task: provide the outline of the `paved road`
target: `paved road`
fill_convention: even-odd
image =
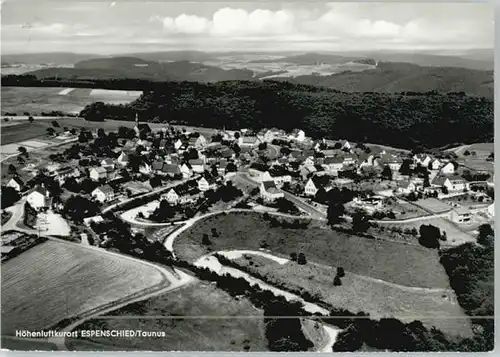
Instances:
[[[1,227],[2,232],[5,231],[12,230],[16,230],[17,228],[16,223],[21,219],[23,215],[24,209],[25,198],[23,198],[16,204],[12,206],[5,209],[7,211],[11,213],[12,215],[8,221]]]

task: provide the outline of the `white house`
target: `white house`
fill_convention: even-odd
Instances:
[[[256,136],[241,136],[238,141],[238,145],[244,147],[256,147],[261,143],[260,139]]]
[[[455,171],[455,167],[453,163],[451,162],[449,162],[443,166],[440,171],[441,173],[445,175],[448,174],[453,174]]]
[[[415,164],[419,164],[422,166],[427,168],[432,159],[429,155],[423,154],[417,154],[413,156],[413,159]]]
[[[174,143],[174,147],[176,151],[180,149],[183,145],[183,143],[180,139],[176,139],[178,140]]]
[[[494,217],[495,208],[495,204],[493,203],[489,205],[487,209],[489,215],[493,217]]]
[[[189,160],[189,165],[190,165],[193,172],[198,173],[203,173],[205,169],[204,166],[203,161],[199,159],[191,159],[193,160]]]
[[[352,147],[350,143],[346,140],[342,140],[341,143],[342,144],[341,149],[347,150],[351,150]]]
[[[102,203],[104,202],[111,201],[114,199],[115,195],[114,190],[108,185],[104,185],[98,187],[92,191],[91,196],[97,200]]]
[[[184,163],[185,164],[181,165],[180,169],[181,175],[182,173],[183,178],[188,178],[192,176],[193,174],[193,172],[189,166]]]
[[[414,183],[410,181],[403,181],[405,182],[400,182],[398,185],[397,192],[403,194],[409,194],[416,191],[416,187]]]
[[[190,138],[189,142],[189,146],[191,146],[197,149],[197,150],[201,150],[205,148],[207,146],[207,142],[206,138],[202,135],[199,136]]]
[[[344,164],[344,159],[340,157],[327,157],[324,159],[323,166],[326,171],[332,173],[336,173],[343,168]]]
[[[277,187],[281,187],[285,183],[291,183],[292,180],[291,175],[284,175],[274,176],[269,173],[269,171],[266,171],[262,176],[262,181],[274,181]]]
[[[314,158],[311,156],[308,157],[304,160],[303,165],[308,166],[313,166],[315,165]]]
[[[105,220],[101,217],[103,216],[97,215],[99,216],[95,216],[84,218],[83,220],[85,225],[90,226],[92,222],[99,223],[104,221]]]
[[[101,160],[101,166],[105,168],[111,167],[109,168],[114,168],[114,163],[112,159],[108,158]]]
[[[271,202],[279,198],[280,198],[284,197],[284,193],[279,190],[276,186],[274,182],[275,181],[263,181],[261,184],[260,189],[260,193],[262,198],[267,202]]]
[[[22,180],[18,177],[16,177],[18,176],[14,177],[8,182],[6,186],[14,189],[18,192],[19,192],[24,188],[24,184]]]
[[[472,214],[471,216],[469,209],[468,209],[464,207],[460,207],[453,209],[450,213],[450,217],[453,222],[458,223],[470,223]]]
[[[438,170],[441,165],[441,162],[437,159],[433,159],[435,160],[432,160],[429,166],[430,169],[433,170]]]
[[[164,195],[161,197],[164,199],[170,204],[173,205],[177,205],[179,201],[179,196],[173,188],[172,188]]]
[[[32,207],[37,210],[48,207],[50,204],[50,194],[48,190],[44,187],[40,186],[37,186],[36,188],[32,190],[32,192],[27,195],[27,201],[30,205]]]
[[[312,178],[309,178],[304,188],[304,194],[307,196],[315,196],[317,192],[319,189],[319,187],[317,186]]]
[[[305,132],[302,130],[298,129],[294,129],[289,137],[289,139],[295,140],[301,142],[303,142],[304,141],[306,137],[305,136]]]
[[[211,189],[215,188],[215,181],[214,179],[210,177],[206,178],[207,177],[203,177],[198,180],[198,189],[203,192],[208,190]]]
[[[128,155],[124,152],[123,151],[117,159],[118,164],[122,166],[126,166],[127,165],[129,160]]]
[[[468,189],[468,184],[466,180],[459,176],[454,175],[452,176],[437,176],[431,183],[431,187],[445,187],[450,192],[459,192]]]
[[[100,179],[107,178],[107,170],[103,167],[94,167],[89,170],[89,177],[94,181],[99,181]]]

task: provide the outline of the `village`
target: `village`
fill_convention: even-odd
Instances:
[[[10,177],[2,188],[2,195],[15,195],[16,207],[23,206],[25,228],[48,234],[71,236],[75,239],[99,245],[106,241],[106,232],[96,233],[92,226],[103,221],[102,215],[107,212],[118,212],[123,220],[139,231],[145,227],[180,222],[203,213],[240,208],[310,217],[333,224],[353,220],[353,216],[362,214],[373,224],[404,232],[427,222],[434,222],[446,235],[455,237],[451,244],[475,239],[477,227],[492,220],[494,215],[493,192],[493,178],[490,172],[472,170],[457,163],[455,154],[450,150],[435,154],[409,151],[341,140],[312,140],[299,128],[290,133],[277,129],[247,130],[212,130],[212,135],[166,125],[153,131],[147,123],[140,123],[137,119],[134,128],[120,127],[118,131],[105,133],[103,129],[63,134],[75,137],[75,143],[64,151],[52,154],[42,167],[24,163],[28,153],[20,152],[18,159],[24,168],[9,167]],[[4,244],[2,252],[8,254],[12,248]],[[9,215],[5,209],[1,217]],[[27,174],[31,179],[23,181]]]

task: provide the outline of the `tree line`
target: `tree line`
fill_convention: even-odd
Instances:
[[[345,138],[351,141],[368,142],[407,148],[423,147],[428,148],[438,147],[457,142],[467,143],[493,141],[493,102],[490,98],[468,96],[458,93],[440,94],[436,92],[418,93],[385,93],[361,92],[349,93],[318,87],[266,80],[262,81],[225,81],[214,83],[180,82],[154,82],[131,79],[118,80],[90,80],[85,82],[86,86],[113,89],[144,90],[143,95],[133,102],[125,105],[115,105],[98,102],[86,106],[79,115],[88,120],[100,120],[109,119],[134,120],[137,112],[140,120],[149,121],[156,119],[186,125],[233,129],[248,128],[257,130],[264,127],[275,127],[290,131],[295,128],[302,128],[311,137],[332,139]],[[2,77],[4,85],[77,86],[81,82],[46,80],[42,83],[29,76]]]

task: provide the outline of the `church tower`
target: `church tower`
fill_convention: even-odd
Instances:
[[[135,120],[135,125],[134,129],[136,133],[136,136],[139,137],[140,132],[139,125],[138,114],[136,111]]]

